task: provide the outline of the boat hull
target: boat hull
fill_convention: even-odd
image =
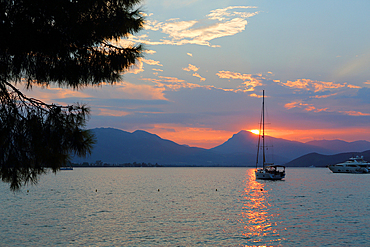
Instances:
[[[369,163],[363,159],[363,156],[357,156],[355,157],[351,157],[348,161],[341,163],[340,163],[333,165],[329,165],[328,168],[334,173],[369,173],[370,171],[370,163]]]
[[[330,165],[328,168],[334,173],[368,173],[370,172],[370,168],[369,166],[365,167],[357,166],[335,165]]]
[[[261,169],[256,171],[255,172],[256,179],[265,180],[283,180],[281,179],[285,178],[285,172],[269,172]]]

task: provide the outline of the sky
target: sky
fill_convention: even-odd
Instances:
[[[143,58],[133,67],[123,75],[123,79],[112,85],[103,84],[98,87],[92,87],[76,90],[54,86],[47,88],[33,87],[26,95],[36,97],[49,103],[70,104],[78,102],[87,104],[91,109],[91,117],[86,128],[111,127],[127,131],[144,130],[184,145],[211,148],[221,144],[240,131],[258,129],[262,102],[262,90],[265,90],[266,122],[266,135],[302,142],[338,139],[348,141],[365,140],[370,141],[370,64],[370,0],[313,0],[307,1],[277,0],[147,0],[142,2],[142,10],[146,20],[145,27],[142,31],[118,42],[122,45],[142,43],[147,51]]]

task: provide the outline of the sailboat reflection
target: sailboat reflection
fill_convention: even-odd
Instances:
[[[245,182],[246,182],[243,195],[244,199],[243,210],[241,214],[242,218],[240,220],[244,228],[243,234],[249,242],[259,246],[264,245],[268,246],[273,245],[275,246],[282,241],[276,228],[277,223],[276,219],[278,215],[273,213],[271,210],[272,206],[268,203],[269,191],[264,188],[269,181],[255,181],[254,169],[248,169],[247,172]]]

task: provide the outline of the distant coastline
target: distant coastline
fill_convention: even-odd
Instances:
[[[187,165],[165,164],[165,165],[146,163],[135,163],[137,162],[132,163],[116,164],[105,163],[99,164],[85,162],[80,164],[76,163],[71,163],[71,166],[75,167],[86,168],[103,168],[132,167],[137,168],[141,167],[142,168],[149,167],[147,168],[159,167],[163,168],[178,167],[201,167],[218,168],[216,167],[225,168],[241,168],[243,167],[248,168],[252,168],[256,166],[248,165],[241,165],[237,166],[237,165],[232,166],[222,165]],[[325,168],[328,166],[308,166],[304,167],[300,166],[291,166],[289,167],[302,168],[312,167],[317,168]]]
[[[243,130],[235,134],[224,143],[216,147],[210,149],[206,149],[181,145],[169,140],[163,139],[156,135],[142,130],[138,130],[131,133],[126,131],[112,128],[97,128],[91,130],[96,137],[97,142],[94,145],[91,155],[84,157],[72,157],[71,162],[75,164],[74,167],[255,167],[257,135]],[[279,165],[284,165],[287,167],[325,167],[329,165],[344,161],[354,155],[364,156],[364,160],[370,160],[370,142],[364,141],[346,142],[338,140],[324,141],[314,141],[307,143],[303,143],[276,138],[268,137],[274,144],[274,149],[267,154],[272,162]]]
[[[150,163],[143,163],[145,162],[139,163],[135,162],[131,163],[113,164],[107,163],[100,161],[96,161],[98,162],[92,163],[85,162],[78,164],[80,163],[71,163],[71,166],[76,167],[163,167],[163,165],[159,165],[158,163],[154,164]]]

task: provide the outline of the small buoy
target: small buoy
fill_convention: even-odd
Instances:
[[[27,190],[27,194],[29,191],[30,190]]]
[[[96,191],[97,193],[97,188]]]
[[[217,189],[216,190],[217,192]]]
[[[160,189],[157,190],[160,191]]]

